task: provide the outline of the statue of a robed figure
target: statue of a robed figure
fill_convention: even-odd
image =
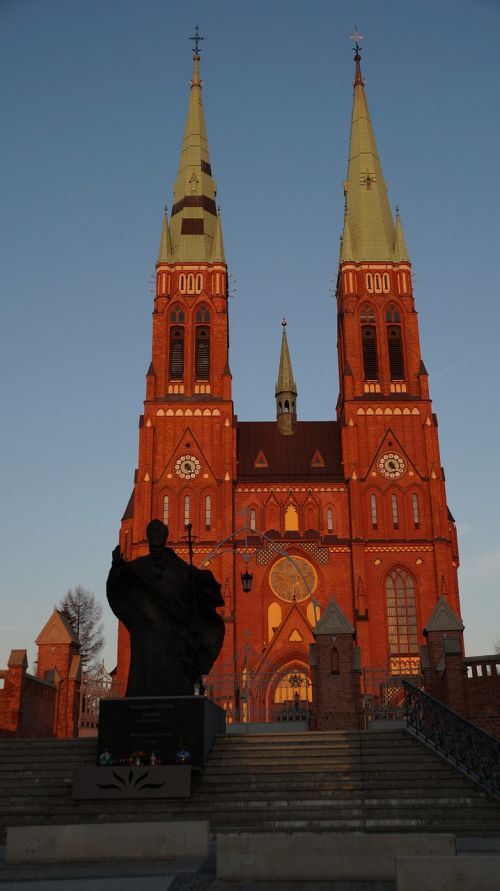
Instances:
[[[191,696],[195,692],[201,692],[201,676],[209,672],[222,647],[225,630],[224,621],[215,609],[224,605],[220,585],[210,571],[198,569],[177,556],[173,550],[165,546],[168,535],[168,528],[160,520],[154,520],[148,524],[147,532],[150,554],[130,561],[124,559],[118,546],[113,552],[113,560],[107,583],[107,597],[112,610],[130,633],[131,658],[126,697],[184,695]],[[190,554],[192,560],[191,537]]]

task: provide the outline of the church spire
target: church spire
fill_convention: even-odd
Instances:
[[[164,216],[157,263],[166,263],[171,262],[172,257],[170,235],[168,221],[167,207],[165,207]]]
[[[396,206],[396,223],[395,246],[395,262],[409,262],[409,256],[403,229],[400,217],[399,208]]]
[[[173,261],[191,262],[211,262],[217,231],[219,225],[215,201],[216,185],[212,176],[202,100],[202,82],[200,76],[198,41],[202,39],[196,31],[196,46],[193,56],[193,71],[188,109],[177,176],[174,186],[173,204],[170,225],[170,236]]]
[[[286,320],[282,319],[283,330],[278,376],[275,391],[278,430],[283,435],[289,435],[294,433],[297,421],[296,408],[297,388],[294,380],[286,333]]]
[[[354,91],[347,182],[344,185],[346,201],[346,212],[344,226],[343,249],[341,253],[341,260],[364,261],[394,261],[396,233],[371,121],[367,105],[364,82],[361,71],[360,47],[356,43],[355,52],[355,68]]]

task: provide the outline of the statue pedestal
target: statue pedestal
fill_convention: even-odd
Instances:
[[[116,763],[123,759],[128,759],[136,753],[138,758],[144,753],[143,762],[147,764],[153,751],[164,766],[176,763],[176,754],[184,748],[191,754],[190,764],[196,768],[203,768],[217,734],[225,734],[225,711],[204,696],[134,697],[118,699],[101,699],[100,704],[97,755],[97,765],[103,752],[108,751]]]

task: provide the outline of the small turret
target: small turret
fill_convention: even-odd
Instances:
[[[292,435],[295,431],[297,420],[296,406],[297,394],[297,388],[294,380],[286,333],[286,320],[283,318],[282,323],[283,328],[281,350],[278,377],[275,391],[277,418],[278,430],[283,435]]]

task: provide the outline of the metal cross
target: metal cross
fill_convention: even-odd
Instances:
[[[356,23],[354,26],[354,33],[350,37],[350,39],[355,41],[355,45],[353,49],[355,55],[359,56],[361,48],[358,41],[363,40],[365,35],[360,34],[358,30]]]
[[[197,24],[195,30],[195,35],[189,38],[190,40],[194,41],[195,45],[195,55],[199,55],[200,50],[199,49],[199,42],[205,39],[204,37],[200,36],[199,31],[199,27]]]

